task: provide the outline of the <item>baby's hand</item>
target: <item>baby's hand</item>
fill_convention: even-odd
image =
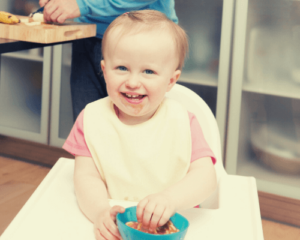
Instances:
[[[137,220],[142,223],[143,227],[148,228],[149,228],[149,231],[154,231],[156,228],[161,226],[165,224],[175,212],[175,204],[173,200],[168,197],[162,194],[153,194],[148,196],[139,202],[137,206]]]
[[[121,239],[121,236],[115,222],[116,220],[116,216],[118,212],[122,213],[126,210],[123,207],[119,206],[114,206],[114,207],[103,210],[99,215],[98,219],[95,221],[94,226],[94,231],[96,239],[97,240],[117,240]]]

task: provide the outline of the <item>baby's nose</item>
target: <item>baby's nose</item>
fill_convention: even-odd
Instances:
[[[125,87],[132,88],[138,88],[142,85],[141,84],[139,80],[139,77],[136,75],[131,75],[128,79],[125,84],[127,86]]]

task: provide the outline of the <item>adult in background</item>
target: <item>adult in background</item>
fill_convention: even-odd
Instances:
[[[102,38],[106,29],[111,22],[120,15],[127,12],[135,10],[151,9],[159,11],[163,13],[170,19],[178,24],[178,19],[176,15],[174,0],[99,0],[39,0],[40,7],[44,6],[44,17],[45,21],[63,23],[68,19],[73,19],[77,22],[97,24],[97,33],[96,37],[74,41],[72,47],[71,80],[70,78],[74,120],[74,122],[83,108],[89,103],[107,96],[106,85],[101,71],[100,62],[102,59],[101,48]]]

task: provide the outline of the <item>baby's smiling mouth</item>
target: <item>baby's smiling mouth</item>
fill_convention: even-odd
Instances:
[[[147,95],[135,95],[123,93],[120,93],[125,97],[131,99],[135,99],[139,100],[145,97]]]

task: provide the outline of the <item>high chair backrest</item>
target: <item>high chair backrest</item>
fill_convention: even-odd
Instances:
[[[196,115],[198,121],[202,129],[205,138],[210,147],[214,153],[217,160],[215,166],[218,184],[218,186],[215,192],[201,204],[201,207],[214,209],[218,208],[219,200],[219,184],[221,177],[227,174],[224,168],[222,159],[220,138],[218,126],[215,118],[212,112],[208,106],[201,97],[191,90],[186,87],[179,84],[175,84],[173,88],[166,95],[166,97],[176,100],[185,106],[188,111]]]
[[[223,164],[221,154],[221,148],[219,131],[217,123],[215,118],[212,112],[208,106],[201,97],[191,90],[186,87],[179,84],[175,84],[171,91],[166,94],[167,97],[176,100],[185,106],[187,110],[196,115],[198,121],[201,127],[206,140],[216,157],[217,161],[215,165],[217,175],[218,183],[222,175],[226,174]]]

